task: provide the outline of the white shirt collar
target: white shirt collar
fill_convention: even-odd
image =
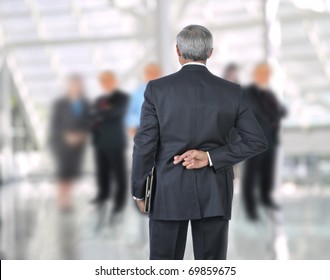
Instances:
[[[183,67],[187,65],[197,65],[206,67],[206,65],[202,63],[198,62],[188,62],[184,64]]]

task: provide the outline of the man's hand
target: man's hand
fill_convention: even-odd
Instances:
[[[145,202],[144,200],[136,200],[137,205],[140,211],[145,214],[144,208]]]
[[[182,154],[183,155],[178,155],[174,157],[174,164],[177,164],[182,162],[182,165],[186,167],[188,169],[197,169],[205,167],[209,165],[209,162],[207,152],[202,151],[198,150],[189,150]]]
[[[64,134],[64,139],[66,143],[67,144],[71,146],[76,146],[84,142],[86,138],[86,134],[82,132],[69,132]]]

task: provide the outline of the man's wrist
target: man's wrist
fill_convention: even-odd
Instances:
[[[136,201],[141,201],[145,199],[143,198],[138,198],[134,196],[133,195],[133,199]]]

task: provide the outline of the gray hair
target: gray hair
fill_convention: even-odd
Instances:
[[[194,61],[206,61],[208,57],[213,46],[213,37],[210,31],[206,28],[202,26],[198,25],[190,25],[184,28],[177,36],[176,41],[177,39],[177,46],[180,52],[184,59],[190,59]]]

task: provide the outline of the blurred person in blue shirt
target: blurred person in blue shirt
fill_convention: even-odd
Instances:
[[[129,133],[132,138],[135,136],[136,131],[139,126],[140,120],[140,113],[141,109],[144,99],[144,94],[146,86],[146,85],[150,80],[154,80],[160,78],[161,76],[161,69],[159,65],[155,63],[150,63],[145,66],[143,72],[143,77],[144,83],[137,88],[132,94],[130,103],[126,122],[129,129]]]

